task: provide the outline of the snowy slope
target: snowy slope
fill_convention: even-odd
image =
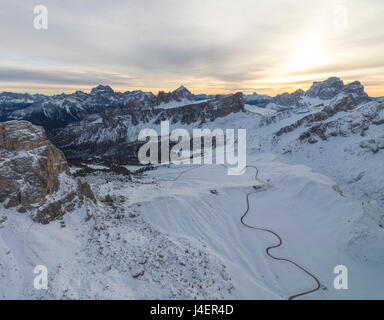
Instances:
[[[384,259],[382,247],[384,233],[370,218],[365,216],[359,202],[340,196],[333,188],[335,182],[324,176],[313,172],[309,167],[287,165],[280,162],[273,155],[261,154],[248,162],[259,166],[261,178],[272,184],[271,189],[252,196],[251,211],[247,223],[257,226],[269,227],[278,232],[284,240],[283,247],[276,250],[277,255],[295,259],[319,277],[323,286],[322,290],[306,297],[315,299],[332,298],[377,298],[384,283],[379,281]],[[277,262],[267,257],[264,251],[267,246],[276,241],[273,237],[244,227],[239,220],[245,209],[245,194],[252,190],[254,173],[250,168],[245,175],[237,177],[227,176],[225,169],[220,166],[203,166],[187,172],[177,181],[161,181],[165,178],[177,176],[181,169],[162,168],[148,174],[160,183],[156,189],[146,186],[130,190],[128,194],[133,201],[140,201],[140,212],[152,223],[176,238],[187,238],[204,244],[227,265],[234,284],[236,297],[246,299],[273,298],[287,298],[291,295],[315,286],[312,280],[299,270],[285,263]],[[348,266],[351,274],[360,275],[353,278],[354,286],[351,290],[340,292],[333,289],[333,268],[340,263]],[[218,194],[212,194],[210,190],[216,190]],[[143,191],[146,197],[143,202]]]
[[[97,205],[88,204],[46,226],[35,224],[25,215],[9,210],[0,213],[0,253],[1,259],[0,296],[4,298],[41,298],[194,299],[284,299],[316,287],[314,280],[301,270],[288,263],[271,259],[265,252],[266,247],[276,244],[276,238],[265,232],[245,227],[239,220],[246,210],[246,195],[262,183],[255,180],[255,170],[249,167],[243,176],[228,176],[226,169],[219,165],[194,166],[160,165],[140,174],[140,167],[125,165],[126,169],[137,172],[130,177],[107,172],[108,163],[87,164],[94,172],[81,178],[90,184],[98,200]],[[346,85],[332,79],[321,84],[315,84],[308,94],[298,93],[300,104],[283,110],[246,105],[244,111],[232,113],[204,122],[173,121],[170,129],[183,128],[189,131],[199,126],[205,128],[245,128],[247,132],[247,164],[259,168],[259,178],[267,184],[249,197],[251,207],[244,221],[249,225],[273,230],[283,238],[283,246],[270,250],[274,255],[296,261],[320,280],[321,289],[299,299],[384,299],[382,271],[384,267],[384,168],[383,129],[383,100],[367,101],[358,83]],[[115,117],[106,120],[97,115],[89,117],[89,128],[97,127],[97,136],[85,125],[83,134],[88,140],[114,138],[113,125],[120,115],[114,113]],[[33,267],[38,264],[48,265],[50,286],[47,292],[33,289]],[[349,273],[349,290],[335,290],[333,268],[338,265],[346,265]],[[126,139],[133,140],[140,129],[149,125],[159,132],[159,122],[149,121],[123,127]],[[278,99],[290,101],[295,97],[283,96]],[[75,174],[78,168],[72,167]]]
[[[32,223],[25,215],[7,211],[8,220],[1,224],[1,251],[4,255],[2,272],[1,295],[7,298],[196,298],[286,299],[290,295],[313,288],[315,282],[304,273],[288,264],[270,259],[263,250],[277,240],[267,234],[245,228],[239,220],[245,209],[245,195],[255,185],[254,172],[251,168],[242,176],[228,176],[225,168],[218,165],[198,166],[183,174],[177,181],[169,181],[190,166],[161,166],[130,182],[116,176],[94,175],[86,177],[100,200],[109,193],[114,197],[116,209],[100,202],[98,207],[84,207],[63,218],[63,223],[54,222],[46,226]],[[321,280],[322,289],[304,298],[312,299],[379,298],[383,284],[381,274],[384,259],[382,245],[384,235],[381,228],[366,214],[358,201],[344,197],[334,190],[335,182],[303,165],[288,165],[278,161],[273,154],[251,154],[249,162],[260,169],[259,178],[269,183],[269,189],[251,196],[251,210],[246,222],[252,225],[267,227],[279,233],[285,242],[274,254],[293,259],[310,270]],[[353,284],[349,290],[337,291],[333,289],[333,268],[340,264],[347,265]],[[49,290],[45,292],[33,290],[33,267],[38,264],[45,264],[50,272]]]
[[[98,207],[82,207],[72,214],[65,216],[62,222],[53,222],[46,226],[35,224],[25,216],[8,210],[7,215],[8,219],[0,225],[0,251],[2,256],[0,282],[0,298],[5,299],[142,299],[155,298],[159,299],[226,298],[231,297],[232,285],[224,265],[216,258],[209,255],[204,248],[196,247],[189,241],[177,241],[158,231],[144,219],[130,210],[114,209],[99,203]],[[48,290],[37,290],[33,288],[34,268],[38,265],[45,265],[48,269]]]

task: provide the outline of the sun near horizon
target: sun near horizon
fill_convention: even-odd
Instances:
[[[219,8],[215,1],[197,0],[192,2],[167,0],[161,1],[115,1],[113,5],[100,1],[86,1],[81,5],[71,2],[63,3],[57,0],[46,1],[48,21],[46,30],[36,30],[33,26],[33,13],[34,1],[26,0],[23,5],[12,0],[4,0],[0,14],[0,33],[2,40],[0,55],[0,91],[39,93],[52,95],[80,90],[87,92],[98,84],[110,85],[115,91],[172,91],[183,83],[192,93],[222,94],[237,92],[265,94],[272,96],[301,89],[308,89],[313,81],[321,81],[335,75],[347,83],[357,80],[361,82],[370,96],[384,96],[384,32],[382,26],[384,2],[377,0],[360,1],[356,0],[325,1],[277,0],[272,2],[265,0],[221,1]]]

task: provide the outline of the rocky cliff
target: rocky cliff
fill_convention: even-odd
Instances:
[[[321,107],[335,103],[344,98],[348,97],[353,105],[356,106],[362,103],[369,102],[371,99],[364,90],[364,86],[358,81],[353,82],[345,85],[343,81],[336,77],[332,77],[320,82],[314,82],[310,88],[306,91],[299,89],[292,93],[284,93],[272,98],[266,108],[273,109],[279,111],[293,109],[303,109],[317,107]]]
[[[207,122],[230,115],[230,114],[245,111],[241,93],[233,95],[226,96],[199,103],[189,104],[175,108],[143,110],[131,108],[117,109],[110,109],[97,115],[92,115],[87,117],[82,121],[71,124],[64,128],[50,131],[49,136],[53,143],[62,150],[68,158],[81,158],[86,159],[90,157],[116,161],[133,163],[137,162],[137,151],[141,144],[137,142],[138,135],[141,129],[146,128],[157,128],[161,122],[167,120],[172,124],[183,126],[193,125],[195,127],[201,127]]]
[[[71,209],[78,200],[82,200],[86,197],[94,200],[92,192],[80,182],[73,179],[70,174],[67,162],[62,152],[58,149],[47,139],[44,129],[25,121],[11,121],[0,124],[0,203],[3,203],[6,209],[15,207],[20,212],[29,212],[36,222],[47,223],[61,216]]]

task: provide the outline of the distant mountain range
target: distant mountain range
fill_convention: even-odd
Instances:
[[[260,238],[260,232],[248,232],[241,222],[248,210],[247,223],[257,228],[260,223],[277,231],[287,240],[289,255],[318,277],[322,288],[306,297],[317,299],[337,299],[341,294],[332,289],[332,267],[344,262],[349,269],[365,277],[354,277],[354,286],[343,292],[343,298],[377,298],[382,294],[384,257],[384,98],[369,98],[360,82],[345,84],[337,77],[313,84],[308,91],[299,90],[274,97],[238,93],[220,96],[194,95],[183,86],[172,92],[155,94],[138,91],[119,93],[106,86],[98,86],[88,94],[82,92],[52,96],[6,93],[0,94],[0,111],[3,119],[26,119],[0,123],[0,208],[1,250],[0,296],[6,299],[101,299],[196,299],[283,298],[311,287],[305,274],[302,278],[265,256],[265,247],[269,244]],[[257,182],[254,170],[246,170],[242,176],[228,176],[220,165],[181,165],[167,164],[143,166],[138,164],[137,150],[143,142],[138,140],[138,134],[145,127],[160,133],[161,121],[169,121],[171,130],[182,129],[190,133],[195,129],[246,129],[246,165],[257,169]],[[45,264],[49,271],[49,290],[36,290],[33,286],[32,266]],[[212,143],[214,159],[228,144],[221,145]],[[76,274],[81,281],[73,281]]]
[[[196,96],[183,86],[169,93],[161,91],[156,95],[151,92],[144,92],[140,90],[123,92],[116,92],[109,86],[99,85],[91,90],[90,94],[80,91],[72,93],[49,96],[40,94],[23,94],[8,92],[0,93],[0,121],[15,120],[27,120],[34,124],[43,126],[47,129],[62,127],[68,124],[82,120],[88,115],[102,112],[111,108],[126,108],[138,110],[148,110],[173,108],[201,101],[213,100],[223,96],[200,94]],[[311,104],[329,100],[340,94],[349,95],[355,103],[370,99],[359,82],[355,82],[345,85],[339,78],[330,78],[322,82],[315,82],[307,92],[300,89],[292,93],[284,93],[275,97],[254,93],[249,95],[243,94],[243,100],[245,104],[254,105],[279,110],[295,107],[305,107]]]
[[[225,118],[234,113],[247,113],[256,109],[275,116],[264,119],[268,121],[282,112],[289,111],[299,114],[316,111],[320,118],[325,119],[333,114],[336,106],[342,101],[342,105],[352,109],[360,104],[375,100],[366,94],[360,82],[353,82],[345,85],[341,79],[333,77],[321,82],[315,82],[307,92],[300,89],[292,93],[285,93],[272,97],[255,93],[248,95],[240,93],[224,95],[193,95],[184,85],[171,92],[160,92],[156,95],[150,92],[137,91],[115,92],[111,87],[100,85],[92,89],[89,94],[80,91],[70,94],[64,94],[51,96],[9,93],[0,93],[0,121],[23,120],[45,127],[48,137],[57,147],[63,151],[68,159],[81,158],[101,158],[126,163],[134,163],[137,159],[137,150],[143,143],[136,141],[141,128],[157,128],[162,120],[169,120],[172,125],[190,128],[203,127],[219,118]],[[291,128],[282,128],[287,133]]]
[[[69,123],[75,122],[81,120],[87,115],[101,112],[109,108],[122,108],[126,107],[144,110],[152,109],[158,106],[165,106],[170,103],[186,103],[197,100],[186,88],[181,87],[170,93],[160,92],[156,95],[150,92],[137,91],[115,92],[111,87],[100,85],[91,90],[89,94],[79,91],[69,94],[64,94],[49,96],[38,94],[20,94],[8,92],[0,93],[0,121],[15,120],[27,120],[35,124],[50,128],[62,127]]]

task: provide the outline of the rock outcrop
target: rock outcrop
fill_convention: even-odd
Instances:
[[[263,107],[270,102],[272,98],[270,96],[266,95],[260,95],[255,92],[252,94],[248,94],[250,95],[243,94],[243,99],[245,104],[254,105],[258,106]]]
[[[320,140],[324,141],[334,137],[347,137],[353,135],[358,135],[361,137],[366,137],[366,139],[360,142],[360,147],[368,150],[374,153],[378,152],[384,148],[384,139],[382,135],[375,138],[370,137],[367,133],[371,128],[375,132],[380,132],[380,126],[384,124],[384,103],[377,101],[372,101],[356,107],[350,96],[346,96],[333,104],[323,107],[321,111],[311,113],[305,116],[291,124],[280,128],[275,134],[276,138],[291,132],[301,127],[299,138],[297,139],[301,142],[316,143]]]
[[[350,99],[347,97],[344,98],[334,106],[330,106],[324,107],[321,111],[307,115],[297,121],[289,126],[285,126],[275,133],[276,136],[280,136],[286,133],[288,133],[302,126],[306,126],[307,127],[311,126],[315,132],[319,123],[321,124],[322,122],[335,115],[336,113],[344,111],[346,112],[352,109],[353,105]],[[307,131],[306,134],[310,134]]]
[[[292,93],[284,93],[272,98],[267,106],[267,108],[279,111],[283,111],[291,109],[310,109],[313,107],[321,107],[327,105],[336,103],[342,99],[348,97],[354,106],[370,101],[371,99],[364,90],[364,86],[360,82],[356,81],[345,85],[343,81],[336,77],[331,77],[324,81],[313,83],[309,90],[305,91],[299,89]]]
[[[91,94],[79,91],[69,94],[64,94],[49,96],[38,94],[34,94],[0,93],[0,122],[14,120],[25,120],[37,125],[42,125],[45,129],[62,127],[70,123],[78,121],[90,114],[98,113],[110,108],[123,108],[129,105],[134,105],[139,108],[150,108],[156,104],[156,96],[149,92],[136,91],[118,92],[114,92],[111,87],[99,85],[91,90]]]
[[[333,98],[342,91],[344,85],[342,80],[336,77],[331,77],[324,81],[318,82],[314,82],[311,87],[306,93],[306,95],[312,98],[319,98],[323,100],[328,100]]]
[[[278,95],[272,99],[272,102],[278,105],[290,107],[297,106],[300,104],[300,100],[302,96],[303,97],[305,93],[302,89],[299,89],[294,92],[290,94],[291,93],[285,93]]]
[[[334,98],[340,95],[347,96],[351,99],[352,103],[356,105],[362,102],[370,100],[368,96],[364,91],[364,87],[359,81],[355,81],[346,85],[344,85],[343,81],[336,77],[331,77],[324,81],[320,82],[314,82],[310,89],[305,93],[306,96],[312,98],[318,98],[322,100],[329,100]]]
[[[126,108],[138,110],[149,110],[162,105],[170,103],[188,103],[196,100],[195,96],[187,89],[182,86],[172,92],[166,93],[161,91],[157,96],[150,92],[144,92],[140,90],[121,92],[116,92],[109,86],[103,85],[99,85],[92,89],[90,93],[79,91],[69,94],[62,94],[50,96],[39,94],[22,94],[6,92],[0,93],[0,121],[21,120],[25,120],[48,129],[63,127],[68,124],[82,120],[88,115],[102,112],[108,109],[117,109]]]
[[[177,102],[191,102],[195,100],[195,98],[193,94],[186,88],[184,86],[180,86],[180,87],[173,91],[174,92],[169,92],[167,93],[163,91],[160,91],[157,96],[157,100],[156,103],[157,105],[166,104],[172,101]]]
[[[97,158],[101,157],[105,160],[126,163],[137,163],[137,150],[142,143],[138,143],[137,139],[139,133],[142,128],[155,128],[163,121],[167,120],[172,124],[179,123],[181,126],[193,124],[197,127],[201,126],[205,123],[224,117],[230,114],[245,111],[241,92],[233,95],[221,97],[207,101],[198,103],[190,104],[180,107],[164,109],[142,110],[127,108],[117,110],[113,109],[108,110],[98,115],[93,115],[86,117],[83,121],[71,124],[64,128],[48,132],[52,142],[62,150],[68,159],[86,159],[90,157]]]
[[[25,121],[11,121],[0,124],[0,203],[4,204],[5,208],[17,208],[19,212],[30,212],[35,221],[43,223],[48,223],[54,219],[63,215],[75,199],[80,199],[83,190],[87,190],[87,197],[92,198],[89,194],[89,190],[71,177],[66,159],[63,153],[52,144],[47,138],[44,129]]]

